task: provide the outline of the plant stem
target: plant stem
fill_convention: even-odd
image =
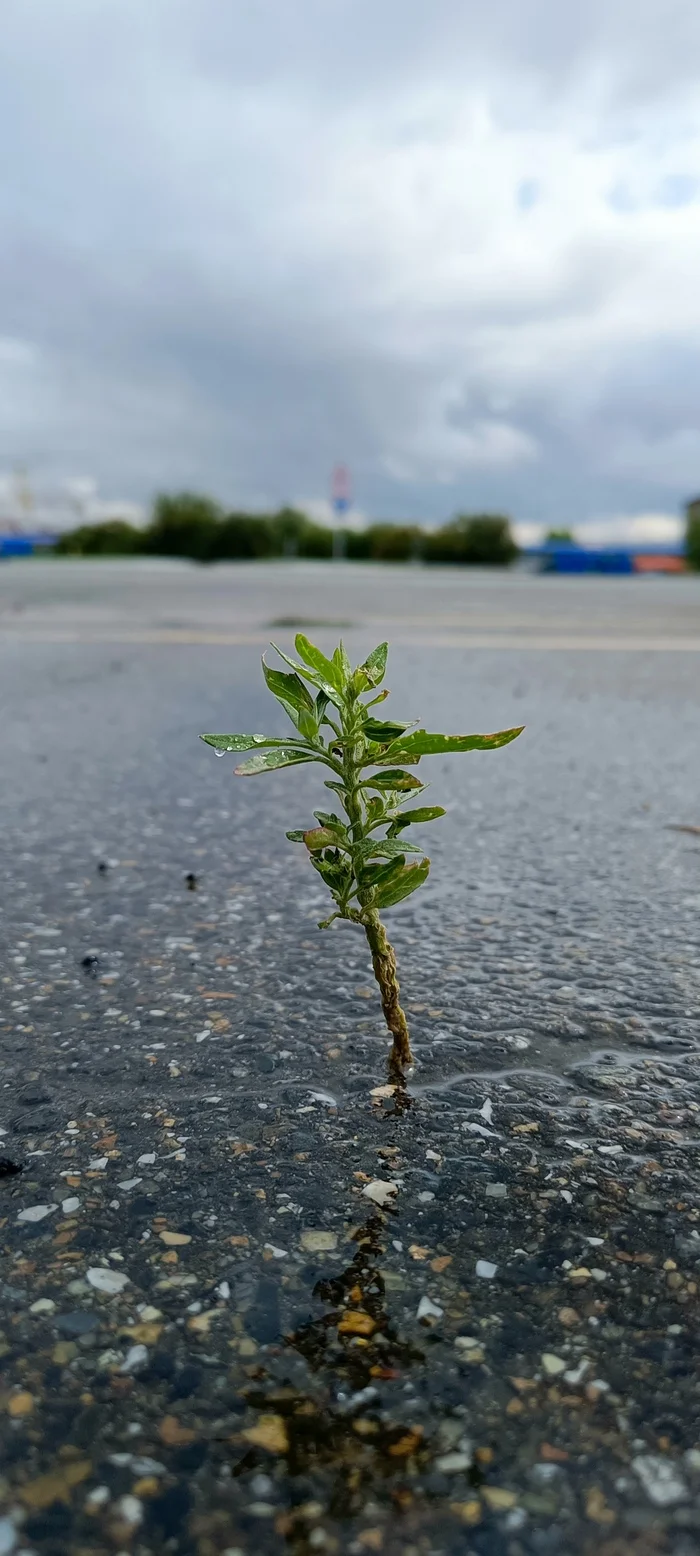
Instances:
[[[374,905],[375,893],[372,887],[359,887],[359,859],[353,854],[353,867],[358,884],[359,917],[364,927],[372,958],[374,974],[379,986],[384,1017],[393,1040],[390,1062],[398,1069],[413,1063],[407,1020],[399,1000],[399,986],[395,953],[388,940],[377,909]],[[366,834],[366,818],[364,812],[364,797],[360,785],[360,742],[347,745],[344,756],[343,769],[345,788],[345,806],[351,826],[352,844],[359,845]]]
[[[395,953],[388,940],[377,909],[371,907],[363,910],[362,920],[372,956],[374,973],[380,990],[383,1011],[387,1026],[393,1037],[392,1060],[400,1067],[414,1063],[406,1017],[399,1000],[399,986]]]

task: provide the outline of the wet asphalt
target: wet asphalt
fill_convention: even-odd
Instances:
[[[698,1017],[700,984],[700,579],[575,581],[404,569],[34,563],[0,570],[2,812],[2,1242],[0,1552],[217,1556],[238,1551],[468,1553],[486,1556],[603,1552],[603,1556],[688,1556],[700,1548],[700,1419],[696,1335],[700,1258]],[[341,631],[354,659],[390,636],[389,714],[455,733],[527,724],[524,736],[505,750],[422,763],[447,817],[424,832],[433,864],[429,885],[388,916],[418,1063],[404,1090],[388,1087],[387,1049],[366,949],[350,925],[319,932],[326,904],[317,877],[283,832],[308,822],[326,793],[311,769],[241,780],[196,739],[200,730],[284,729],[284,717],[263,687],[258,655],[270,635],[289,650],[297,621],[326,648]]]

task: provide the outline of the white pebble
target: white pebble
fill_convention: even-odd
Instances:
[[[679,1473],[676,1465],[668,1459],[659,1455],[648,1454],[638,1456],[632,1460],[632,1466],[650,1500],[658,1507],[665,1507],[686,1500],[688,1496],[687,1488]]]
[[[19,1212],[17,1218],[19,1222],[32,1223],[38,1223],[58,1208],[56,1204],[50,1205],[41,1205],[29,1207]]]
[[[555,1377],[560,1375],[566,1371],[567,1365],[566,1361],[562,1358],[552,1353],[543,1353],[541,1357],[542,1366],[545,1373],[549,1376]]]
[[[56,1310],[56,1304],[53,1300],[46,1298],[40,1298],[31,1305],[29,1311],[33,1314],[37,1315],[48,1314],[53,1314]]]
[[[441,1319],[444,1315],[444,1310],[432,1301],[427,1295],[421,1297],[417,1310],[416,1317],[419,1319],[428,1318]]]
[[[128,1374],[138,1370],[148,1362],[148,1352],[147,1347],[143,1344],[134,1344],[128,1351],[119,1371],[124,1374]]]
[[[129,1278],[121,1272],[102,1267],[92,1267],[86,1273],[87,1282],[95,1289],[109,1295],[120,1294],[129,1282]]]
[[[494,1278],[497,1272],[498,1266],[489,1261],[479,1259],[476,1264],[476,1268],[475,1272],[478,1277],[490,1280]]]
[[[81,1203],[79,1197],[70,1197],[61,1202],[61,1209],[64,1214],[70,1214],[78,1209]]]

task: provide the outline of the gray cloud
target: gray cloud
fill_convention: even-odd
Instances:
[[[700,261],[700,110],[693,96],[700,16],[690,0],[601,0],[573,9],[548,0],[431,0],[298,0],[261,0],[247,8],[209,0],[6,0],[0,68],[0,135],[8,153],[0,205],[0,469],[21,461],[46,481],[93,474],[104,490],[143,500],[159,487],[196,484],[235,504],[323,496],[334,461],[350,463],[360,506],[381,516],[441,517],[461,505],[506,505],[519,517],[543,521],[674,508],[700,478],[696,417],[700,354],[700,310],[695,279]]]

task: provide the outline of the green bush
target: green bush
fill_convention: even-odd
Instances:
[[[150,525],[142,532],[119,520],[80,527],[57,541],[55,549],[61,554],[108,555],[141,554],[188,558],[204,563],[228,560],[256,560],[280,556],[322,559],[333,557],[333,530],[315,523],[299,511],[286,506],[273,514],[226,513],[213,499],[192,492],[157,496]],[[363,532],[343,530],[343,554],[350,560],[402,562],[413,560],[462,564],[507,565],[517,553],[507,518],[497,515],[460,516],[440,529],[428,533],[415,525],[376,523]]]
[[[188,557],[202,562],[210,560],[223,517],[222,509],[212,499],[183,491],[179,494],[158,496],[155,501],[152,522],[144,534],[144,549],[151,554]]]
[[[686,509],[686,555],[689,566],[700,571],[700,497],[688,502]]]
[[[279,549],[275,542],[271,522],[268,518],[248,515],[243,513],[231,513],[219,520],[210,535],[208,552],[204,560],[209,561],[259,559],[275,554]]]
[[[508,519],[501,515],[459,515],[452,522],[425,536],[422,553],[425,562],[469,565],[509,565],[517,554],[517,547],[512,536]]]
[[[125,521],[116,519],[100,523],[83,525],[59,537],[55,544],[54,549],[57,554],[68,555],[118,555],[135,554],[141,552],[144,546],[144,533]]]

